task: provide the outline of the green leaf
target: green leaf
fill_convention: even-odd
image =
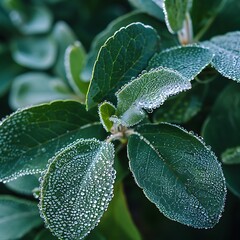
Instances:
[[[62,81],[62,80],[55,77],[52,77],[45,73],[37,72],[29,72],[18,76],[15,78],[12,84],[9,101],[10,106],[14,109],[25,107],[31,105],[47,102],[54,100],[61,99],[70,99],[75,97],[70,91],[66,85]]]
[[[48,31],[49,31],[50,27],[51,27],[53,18],[49,9],[42,5],[40,6],[29,6],[25,5],[23,12],[19,9],[9,9],[9,16],[12,22],[17,29],[22,33],[27,35],[44,33]]]
[[[141,126],[136,129],[137,133],[130,136],[128,147],[128,154],[130,161],[130,168],[138,185],[142,188],[147,198],[154,203],[164,215],[171,219],[196,228],[208,228],[212,227],[218,222],[223,210],[226,194],[226,190],[225,181],[221,167],[217,160],[215,155],[204,144],[201,139],[177,126],[165,123],[157,125],[150,124]]]
[[[102,47],[99,53],[94,69],[87,97],[86,103],[88,108],[91,108],[103,100],[111,100],[113,97],[115,92],[125,84],[130,81],[132,77],[137,76],[146,66],[151,56],[158,50],[159,40],[157,33],[152,27],[144,25],[140,23],[134,23],[122,28],[118,31],[110,38],[106,42]]]
[[[0,232],[1,240],[6,240],[19,239],[32,229],[40,225],[41,225],[42,221],[39,215],[37,204],[29,201],[19,199],[14,197],[1,195],[0,198]]]
[[[21,194],[29,195],[33,195],[33,190],[38,187],[39,187],[39,180],[38,182],[39,175],[27,175],[25,176],[19,177],[19,178],[7,183],[6,184],[7,187],[13,191],[14,191]]]
[[[76,41],[75,43],[71,45],[66,49],[65,56],[65,62],[64,60],[65,69],[69,83],[73,89],[76,93],[83,97],[83,102],[85,102],[85,98],[88,88],[89,83],[81,79],[81,74],[85,66],[86,62],[86,54],[84,49],[82,45],[79,41]]]
[[[130,3],[136,8],[150,15],[159,19],[160,20],[164,20],[164,15],[162,7],[163,7],[163,1],[161,0],[129,0]]]
[[[240,31],[236,31],[236,32],[227,33],[226,35],[214,37],[210,41],[206,41],[202,43],[201,42],[202,46],[209,48],[209,50],[213,52],[214,53],[214,57],[212,61],[212,64],[215,69],[225,77],[240,82],[240,48],[239,44],[240,38]]]
[[[106,131],[110,132],[113,125],[113,123],[110,119],[111,116],[115,114],[116,110],[115,106],[112,103],[108,102],[103,102],[103,103],[99,105],[99,112],[100,120],[102,124]]]
[[[118,101],[117,109],[116,113],[117,117],[122,125],[129,126],[135,125],[143,119],[145,114],[143,110],[151,111],[157,108],[164,103],[164,102],[168,97],[183,91],[191,88],[190,82],[175,71],[169,69],[159,68],[143,74],[125,86],[116,94]]]
[[[163,49],[174,46],[179,45],[178,40],[176,36],[172,34],[170,34],[164,23],[159,21],[155,18],[143,13],[135,11],[136,12],[131,12],[120,17],[114,20],[108,25],[106,29],[98,34],[94,39],[87,57],[87,64],[82,75],[83,75],[84,79],[90,79],[91,77],[93,67],[99,51],[101,47],[109,37],[110,37],[118,30],[122,27],[123,27],[135,22],[140,22],[146,25],[149,25],[153,27],[157,32],[160,37],[161,41],[161,49]]]
[[[240,87],[238,83],[232,83],[223,90],[217,99],[209,116],[205,122],[202,130],[202,134],[207,144],[210,144],[215,152],[220,157],[222,153],[226,150],[230,148],[234,148],[240,145],[240,141],[238,133],[240,132]],[[240,170],[240,166],[236,165],[223,165],[224,175],[225,175],[228,186],[233,193],[240,197],[240,183],[239,178]]]
[[[43,178],[41,189],[41,193],[40,208],[46,223],[55,236],[61,239],[83,239],[98,223],[113,196],[113,184],[115,176],[115,170],[113,169],[114,153],[114,149],[112,143],[101,142],[95,139],[79,139],[58,153],[53,157]]]
[[[189,46],[171,48],[156,54],[152,58],[149,63],[149,69],[152,68],[160,67],[160,66],[172,69],[177,71],[190,81],[194,79],[206,66],[210,64],[213,58],[213,53],[209,50],[205,48],[195,45],[187,45]]]
[[[63,79],[66,79],[67,74],[66,73],[64,63],[65,53],[68,46],[72,44],[76,41],[76,37],[74,33],[70,27],[65,22],[61,21],[59,22],[57,22],[53,30],[53,37],[57,43],[58,47],[58,56],[57,61],[54,67],[54,71],[57,75]]]
[[[13,41],[11,45],[12,55],[13,58],[19,65],[34,69],[41,69],[41,70],[50,68],[53,64],[56,58],[56,46],[54,40],[49,37],[35,37],[31,36],[31,37],[20,38]]]
[[[0,143],[1,147],[0,152],[0,162],[1,166],[0,171],[0,181],[8,181],[20,176],[42,172],[46,167],[47,162],[57,151],[71,143],[77,139],[82,138],[90,138],[94,137],[105,140],[106,134],[100,124],[88,124],[97,120],[97,113],[86,112],[84,105],[74,101],[56,101],[51,103],[36,106],[17,111],[1,122],[0,127]]]
[[[192,119],[201,110],[203,103],[205,90],[204,86],[200,85],[195,85],[197,86],[193,86],[193,88],[186,92],[183,92],[166,100],[166,102],[160,108],[155,111],[153,117],[153,121],[157,123],[164,122],[179,123],[177,124],[184,123],[185,123]]]
[[[237,147],[228,149],[221,154],[221,158],[223,163],[226,164],[240,164],[240,148],[238,145]]]
[[[34,239],[35,240],[58,240],[58,238],[57,238],[51,234],[51,232],[47,229],[42,230],[39,234],[38,233]]]
[[[168,28],[171,33],[173,33],[177,32],[182,29],[184,21],[185,21],[187,12],[188,12],[191,6],[192,0],[183,0],[179,1],[173,0],[163,0],[163,8],[165,16],[165,20]]]

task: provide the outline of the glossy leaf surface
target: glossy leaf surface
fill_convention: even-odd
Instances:
[[[225,180],[222,171],[221,167],[212,151],[204,145],[201,139],[177,126],[166,124],[161,124],[157,125],[142,125],[135,130],[139,133],[134,134],[130,137],[128,145],[128,154],[130,161],[130,168],[138,185],[142,188],[145,194],[159,209],[164,215],[171,219],[196,228],[208,228],[212,227],[218,222],[223,210],[226,194]]]
[[[115,177],[115,170],[113,169],[114,153],[114,149],[112,143],[101,142],[95,139],[80,139],[61,150],[52,158],[47,170],[44,175],[41,190],[41,195],[40,208],[46,223],[55,236],[61,239],[70,239],[74,240],[83,239],[98,223],[103,214],[107,208],[109,202],[112,198],[113,194],[113,185]]]

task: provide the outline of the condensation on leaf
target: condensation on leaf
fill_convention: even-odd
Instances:
[[[143,109],[144,109],[150,112],[162,105],[167,98],[178,93],[186,90],[191,88],[190,82],[185,78],[175,71],[170,69],[164,68],[157,68],[159,69],[154,69],[148,72],[144,71],[141,75],[128,84],[127,84],[119,91],[116,94],[118,101],[117,110],[116,114],[121,121],[123,125],[130,126],[135,124],[139,122],[143,119],[144,115]]]
[[[97,116],[92,114],[94,112],[86,112],[85,106],[75,101],[66,100],[68,101],[57,101],[28,108],[18,110],[0,123],[0,162],[1,166],[0,171],[0,180],[5,182],[15,179],[20,176],[38,173],[42,172],[46,167],[47,162],[58,150],[79,138],[90,138],[95,137],[100,139],[105,138],[105,132],[100,124],[89,124],[97,120]]]
[[[103,214],[107,208],[109,202],[112,198],[113,194],[113,185],[115,177],[115,170],[113,169],[114,153],[114,149],[112,143],[101,142],[95,139],[79,139],[64,149],[60,150],[50,161],[50,163],[42,179],[41,188],[41,198],[39,206],[43,217],[47,226],[52,232],[55,235],[61,239],[68,240],[72,240],[83,239],[98,223]]]
[[[189,132],[175,125],[163,123],[158,125],[150,124],[139,126],[136,130],[138,133],[131,136],[128,145],[128,154],[130,161],[130,168],[138,185],[142,188],[147,197],[154,203],[164,215],[171,219],[196,228],[209,228],[214,226],[220,219],[224,206],[226,194],[226,186],[225,181],[221,167],[214,154],[203,142],[202,139]]]
[[[228,33],[225,35],[214,37],[209,41],[206,41],[200,44],[205,47],[206,47],[215,54],[214,59],[213,57],[212,63],[213,67],[221,74],[225,77],[240,82],[240,31],[235,31],[237,32],[232,32]]]
[[[156,54],[153,57],[150,61],[148,67],[149,69],[154,68],[160,67],[160,66],[176,70],[180,73],[190,81],[194,79],[206,66],[210,64],[214,55],[211,51],[205,48],[195,45],[187,45],[189,46],[177,47],[171,48]]]

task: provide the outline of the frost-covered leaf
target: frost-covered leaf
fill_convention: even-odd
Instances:
[[[171,33],[174,33],[182,29],[184,21],[185,21],[187,12],[188,12],[191,6],[192,0],[163,0],[163,8],[165,16],[165,20],[168,28]]]
[[[35,37],[31,36],[31,37],[20,38],[13,41],[11,46],[12,54],[13,59],[20,65],[26,67],[34,69],[46,69],[50,68],[53,64],[56,58],[57,49],[56,48],[55,42],[49,37]]]
[[[6,183],[6,186],[13,191],[17,192],[18,193],[28,195],[32,195],[35,188],[39,187],[39,183],[38,178],[39,180],[39,175],[27,175],[25,176],[19,177],[19,178],[10,182]]]
[[[72,44],[76,41],[76,37],[70,26],[66,25],[68,24],[62,21],[58,21],[54,27],[53,32],[53,37],[57,43],[58,49],[58,56],[57,61],[54,66],[54,71],[58,76],[67,81],[66,77],[67,75],[65,70],[64,63],[65,53],[68,46]]]
[[[11,87],[11,91],[9,97],[9,103],[12,109],[16,109],[32,105],[34,105],[59,99],[69,99],[74,98],[74,95],[70,92],[69,88],[65,85],[61,79],[54,77],[42,72],[28,72],[18,76],[14,79]]]
[[[0,125],[0,166],[0,180],[5,181],[13,179],[22,175],[33,174],[43,171],[46,167],[47,161],[59,150],[79,138],[90,138],[95,137],[101,139],[105,138],[105,131],[100,124],[88,124],[97,120],[97,114],[92,112],[86,112],[85,106],[77,102],[68,100],[70,101],[56,101],[48,104],[44,104],[17,111],[2,121]]]
[[[232,32],[225,35],[214,37],[209,41],[202,42],[201,45],[205,47],[209,48],[209,50],[213,52],[215,56],[214,57],[212,61],[212,64],[215,69],[225,77],[240,82],[240,31],[235,31],[237,32]]]
[[[154,112],[153,117],[153,121],[157,123],[164,122],[168,122],[180,124],[181,123],[185,123],[187,122],[195,116],[201,110],[203,103],[204,98],[205,88],[202,83],[202,85],[199,85],[193,86],[193,88],[186,92],[183,92],[166,100],[166,102],[158,109]]]
[[[74,91],[78,94],[83,97],[83,101],[85,102],[85,96],[87,92],[89,83],[82,80],[81,75],[86,63],[86,55],[85,50],[82,45],[79,41],[76,41],[75,43],[71,45],[66,49],[65,55],[64,66],[65,64],[65,69],[67,76],[69,82]]]
[[[151,124],[139,126],[136,130],[139,133],[131,135],[128,144],[128,154],[130,161],[130,168],[138,185],[142,188],[145,194],[159,209],[164,215],[171,219],[196,228],[208,228],[212,227],[218,222],[223,210],[226,194],[226,188],[225,181],[221,167],[212,151],[204,145],[201,139],[177,126],[166,124],[162,124],[156,125]]]
[[[113,123],[110,119],[111,116],[115,114],[116,110],[115,106],[112,103],[108,102],[103,102],[103,103],[99,105],[99,112],[100,120],[102,124],[106,131],[110,132],[111,129],[113,125]]]
[[[99,53],[93,72],[93,74],[87,96],[86,104],[89,109],[103,100],[110,100],[114,97],[114,93],[122,86],[131,80],[132,76],[136,76],[144,69],[145,69],[149,60],[158,49],[159,45],[159,38],[156,32],[152,27],[144,25],[141,23],[133,23],[119,30],[110,38],[106,42],[102,47]]]
[[[1,240],[6,240],[19,239],[28,232],[32,229],[42,224],[42,221],[39,215],[37,204],[30,201],[24,200],[19,199],[14,197],[1,195],[0,198],[0,234]]]
[[[163,0],[129,0],[130,3],[136,8],[146,13],[159,19],[160,20],[164,20],[164,16],[162,6],[163,8]]]
[[[114,187],[114,196],[112,200],[109,205],[108,209],[104,214],[97,228],[106,238],[106,239],[117,240],[141,240],[141,236],[132,219],[129,211],[128,208],[125,196],[123,187],[121,182],[118,182]],[[108,230],[111,229],[111,231]]]
[[[183,91],[191,88],[190,82],[179,74],[171,69],[159,68],[160,69],[155,69],[149,72],[144,73],[134,80],[125,86],[116,94],[118,101],[117,109],[116,114],[121,124],[127,126],[131,126],[136,124],[143,119],[145,114],[143,110],[151,111],[157,108],[164,103],[167,98],[173,95]]]
[[[76,240],[83,239],[98,223],[103,214],[107,208],[109,202],[112,198],[113,194],[113,186],[115,175],[115,171],[113,167],[114,155],[114,149],[112,143],[102,142],[95,139],[79,139],[58,153],[53,157],[43,178],[41,186],[41,198],[39,206],[45,220],[46,224],[57,238]]]
[[[213,53],[209,50],[205,48],[195,45],[187,45],[189,46],[171,48],[161,52],[154,55],[152,59],[150,60],[148,68],[153,68],[160,67],[160,66],[176,70],[177,71],[190,81],[194,79],[207,65],[209,65],[213,58]]]
[[[206,120],[203,127],[202,132],[203,137],[207,144],[211,145],[214,151],[220,157],[223,152],[230,148],[234,148],[240,145],[240,140],[239,136],[240,128],[240,85],[234,82],[224,89],[217,99],[210,114]],[[240,197],[240,183],[239,179],[240,171],[240,165],[228,165],[224,164],[223,167],[224,172],[228,186],[233,193]]]
[[[123,27],[135,22],[140,22],[146,25],[149,25],[153,27],[157,32],[160,37],[161,41],[161,46],[160,44],[161,49],[163,49],[174,46],[179,45],[178,39],[177,39],[176,35],[170,34],[167,28],[164,23],[159,21],[155,18],[148,15],[147,14],[136,11],[137,12],[131,12],[120,17],[114,20],[108,25],[106,29],[98,34],[94,39],[87,57],[87,64],[82,75],[85,79],[90,79],[91,77],[93,67],[99,51],[101,47],[106,41],[109,38],[118,30],[122,27]]]
[[[234,148],[230,148],[223,152],[221,155],[222,162],[225,164],[240,164],[240,147],[238,146]]]

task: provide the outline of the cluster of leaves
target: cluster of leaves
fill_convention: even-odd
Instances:
[[[223,211],[226,195],[226,184],[221,165],[206,141],[225,165],[223,170],[229,187],[235,194],[240,195],[240,184],[236,179],[239,172],[239,138],[236,134],[239,127],[239,116],[240,46],[240,31],[234,31],[202,41],[198,40],[203,36],[208,37],[214,19],[225,6],[226,1],[214,1],[204,16],[199,16],[201,8],[206,10],[206,1],[183,1],[129,0],[139,11],[129,13],[111,22],[105,30],[95,37],[88,54],[66,24],[58,23],[50,30],[52,20],[46,9],[38,6],[36,16],[29,23],[21,24],[22,14],[20,1],[6,1],[5,8],[9,10],[21,33],[32,36],[12,41],[11,49],[14,62],[26,67],[53,72],[62,79],[51,79],[44,73],[25,73],[14,80],[10,101],[13,107],[19,107],[21,94],[25,101],[23,105],[59,98],[66,99],[20,109],[2,121],[0,127],[0,180],[11,189],[29,194],[34,190],[34,194],[39,200],[40,213],[50,231],[59,239],[142,239],[129,214],[123,191],[122,180],[129,171],[123,167],[123,151],[127,151],[130,172],[146,196],[166,217],[186,225],[197,228],[211,228],[218,222]],[[6,240],[20,238],[33,228],[41,224],[36,203],[3,195],[0,199],[0,218],[17,214],[18,218],[10,222],[4,221],[0,224],[1,234]],[[193,120],[202,110],[203,103],[215,101],[209,97],[215,87],[215,79],[228,86],[220,93],[210,113],[204,123],[202,134],[203,138],[175,124],[185,124]],[[35,240],[53,238],[48,230],[42,230]],[[47,26],[43,29],[35,26],[39,16],[43,17]],[[48,37],[33,39],[35,31],[43,31]],[[109,233],[109,222],[120,231]],[[58,56],[56,61],[57,51],[54,42],[59,44]],[[37,100],[32,102],[32,96],[37,94]],[[236,81],[228,83],[226,78]],[[16,231],[9,231],[13,226]],[[25,84],[31,88],[26,90]],[[38,180],[40,174],[40,187]],[[31,57],[27,56],[31,51]]]

